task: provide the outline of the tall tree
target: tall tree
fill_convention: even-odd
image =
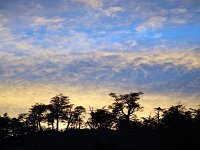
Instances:
[[[154,110],[156,114],[156,116],[157,124],[160,125],[161,121],[161,116],[162,114],[161,113],[165,110],[160,107],[156,107],[158,108],[154,108]]]
[[[78,106],[74,108],[73,115],[72,123],[74,127],[74,128],[78,129],[76,128],[80,129],[82,124],[83,124],[83,116],[84,118],[83,114],[87,111],[86,110],[83,106]]]
[[[129,127],[131,120],[133,120],[135,116],[134,112],[135,113],[137,111],[142,110],[142,108],[138,101],[139,99],[140,101],[140,95],[144,93],[142,91],[140,92],[134,93],[132,92],[128,94],[126,94],[118,95],[118,97],[115,93],[111,93],[108,95],[112,97],[113,99],[114,97],[114,102],[110,107],[112,110],[113,114],[115,114],[120,121],[120,118],[122,122],[121,123],[123,122],[123,126],[125,127]]]
[[[7,113],[4,113],[2,117],[0,115],[0,141],[9,137],[10,136],[9,129],[10,122],[11,120]]]
[[[193,115],[194,125],[195,129],[196,129],[200,130],[200,106],[199,104],[198,108],[194,109],[190,108],[191,112],[192,110]]]
[[[19,118],[11,118],[9,126],[11,135],[13,137],[17,137],[21,135],[24,135],[25,134],[24,129],[25,128],[23,122],[20,122]]]
[[[51,129],[54,130],[54,122],[55,116],[53,115],[56,115],[52,112],[54,112],[54,109],[52,105],[50,104],[51,105],[47,105],[47,111],[46,116],[48,127],[51,126]]]
[[[65,96],[61,94],[57,95],[51,99],[50,103],[51,107],[52,110],[51,110],[54,117],[56,121],[56,129],[58,132],[59,128],[59,121],[64,119],[62,118],[65,116],[66,116],[67,113],[69,113],[69,110],[71,106],[69,101],[69,97],[67,96]]]
[[[36,127],[36,130],[42,130],[41,123],[44,119],[45,118],[44,113],[47,109],[47,106],[45,104],[41,104],[37,103],[35,105],[31,106],[30,110],[30,114],[29,116],[32,121],[33,125]]]
[[[23,131],[23,134],[26,134],[30,132],[30,123],[28,119],[29,114],[27,113],[22,113],[20,114],[19,114],[17,118],[20,123],[21,123],[23,127],[22,131],[23,129],[22,133]]]
[[[95,129],[111,129],[114,123],[115,116],[114,115],[114,114],[109,111],[103,107],[103,108],[95,110],[96,111],[92,110],[90,114],[90,118],[88,120],[88,122],[87,122],[90,127],[90,128]]]
[[[174,129],[178,130],[187,128],[191,122],[192,118],[191,113],[190,111],[187,111],[186,107],[180,103],[176,104],[178,105],[172,106],[168,109],[164,111],[162,121],[165,127],[170,129]]]

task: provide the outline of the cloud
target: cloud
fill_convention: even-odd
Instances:
[[[83,3],[89,6],[90,7],[95,9],[103,7],[104,3],[103,4],[103,0],[75,0],[75,1]]]
[[[126,42],[132,47],[134,47],[138,45],[137,41],[133,40],[130,40]]]
[[[1,107],[0,114],[1,115],[6,112],[11,116],[16,116],[20,113],[26,113],[30,107],[36,103],[41,103],[48,104],[51,98],[60,93],[69,96],[71,104],[72,103],[76,105],[74,106],[83,105],[88,111],[89,107],[100,108],[104,106],[109,105],[113,102],[111,98],[107,95],[111,92],[114,92],[118,94],[123,94],[131,92],[137,92],[139,89],[131,89],[127,90],[121,89],[117,87],[106,87],[89,86],[91,87],[85,86],[79,86],[75,85],[70,87],[66,85],[60,84],[41,84],[38,83],[34,84],[26,84],[20,85],[14,84],[14,87],[10,85],[0,85],[1,92],[0,95],[0,103]],[[197,99],[198,95],[188,96],[178,94],[174,93],[169,93],[166,95],[155,93],[149,93],[146,91],[144,91],[144,95],[141,96],[140,104],[144,107],[144,111],[136,115],[140,116],[148,116],[153,109],[154,108],[159,106],[165,108],[176,104],[180,101],[189,108],[191,107],[194,108],[200,103]]]
[[[33,22],[32,26],[38,28],[43,26],[44,27],[48,27],[50,29],[58,29],[63,26],[60,25],[63,24],[65,20],[66,19],[58,17],[54,18],[50,18],[40,17],[35,17]]]
[[[199,54],[195,52],[157,52],[151,53],[147,52],[107,53],[97,52],[93,53],[71,54],[51,52],[47,53],[47,51],[43,54],[39,53],[36,55],[24,56],[6,55],[4,52],[1,56],[1,82],[6,81],[11,81],[14,83],[20,81],[20,83],[33,82],[50,83],[54,84],[59,83],[65,83],[69,85],[77,84],[82,85],[82,84],[91,85],[108,86],[115,87],[118,83],[118,86],[130,89],[133,85],[137,87],[143,88],[146,90],[159,89],[159,91],[173,90],[174,88],[183,89],[184,92],[189,86],[195,92],[196,85],[194,81],[199,80],[198,77],[200,65]],[[185,81],[188,85],[182,86]],[[169,81],[173,83],[170,86]],[[193,75],[193,79],[189,77]]]
[[[180,24],[184,24],[188,21],[184,18],[175,17],[171,18],[170,17],[170,21],[171,23]]]
[[[16,105],[16,110],[27,101],[25,99],[30,96],[29,100],[35,96],[44,94],[39,89],[48,95],[54,96],[55,94],[73,89],[73,93],[82,92],[85,101],[92,103],[87,100],[87,92],[92,93],[91,99],[95,98],[94,92],[104,90],[122,92],[133,90],[144,90],[149,93],[164,95],[169,95],[176,91],[179,95],[196,96],[199,90],[200,73],[199,50],[198,25],[199,19],[199,5],[193,2],[176,0],[158,1],[149,2],[148,0],[140,1],[141,0],[128,1],[112,0],[108,1],[100,0],[81,0],[43,1],[27,2],[19,0],[19,2],[7,1],[1,3],[0,14],[0,81],[1,91],[8,86],[13,87],[6,89],[11,91],[4,95],[1,102],[11,95],[10,103],[14,102],[14,95],[12,95],[12,90],[16,95],[20,90],[16,103],[22,100],[20,99],[25,92],[25,96],[20,105]],[[12,107],[7,102],[4,108]],[[43,97],[37,96],[43,100]]]
[[[116,13],[121,12],[123,12],[125,9],[121,7],[111,7],[105,10],[104,11],[105,16],[115,17],[116,15]]]
[[[141,24],[137,27],[136,26],[136,31],[139,33],[144,32],[150,30],[157,30],[163,27],[167,20],[167,18],[162,16],[157,16],[153,17],[149,19],[147,19],[149,20]]]
[[[9,29],[10,28],[5,27],[4,25],[0,24],[0,34],[1,32],[0,36],[0,40],[5,42],[9,40],[10,38],[11,40],[11,33]]]
[[[189,11],[185,8],[177,8],[173,9],[170,9],[169,11],[174,14],[180,14],[187,13]]]
[[[62,23],[64,20],[61,18],[53,18],[49,19],[42,17],[38,17],[36,18],[35,18],[34,22],[36,26],[48,26],[49,24],[53,24]]]
[[[12,38],[12,34],[10,28],[9,29],[6,25],[8,20],[7,20],[3,14],[0,14],[0,21],[1,19],[0,24],[0,34],[1,32],[0,36],[0,40],[2,44],[1,43],[0,48],[6,46],[4,45],[8,45],[9,41],[12,40],[13,36]]]

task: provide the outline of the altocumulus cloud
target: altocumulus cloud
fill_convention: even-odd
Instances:
[[[170,99],[184,99],[188,102],[198,103],[200,79],[199,43],[200,21],[200,6],[197,0],[185,1],[187,0],[163,0],[150,2],[149,0],[135,0],[131,1],[127,0],[60,0],[56,1],[52,0],[47,1],[33,0],[27,1],[23,0],[15,1],[16,0],[0,1],[0,86],[1,90],[0,101],[2,110],[10,108],[9,111],[13,110],[13,114],[28,107],[29,102],[32,104],[40,98],[42,102],[46,102],[50,97],[60,92],[72,94],[73,99],[78,103],[79,99],[83,103],[89,105],[90,99],[99,103],[101,98],[102,105],[108,103],[106,95],[110,92],[116,92],[121,93],[142,90],[146,93],[146,103],[150,107],[150,100],[153,104],[158,104],[159,99],[163,99],[166,104],[171,102]],[[10,106],[16,103],[16,107]],[[75,94],[79,92],[79,97]]]
[[[1,53],[1,77],[2,89],[10,85],[14,86],[10,90],[16,92],[16,88],[19,93],[27,91],[27,97],[42,97],[37,95],[37,88],[42,89],[44,95],[47,97],[46,94],[52,95],[52,93],[61,92],[71,93],[76,100],[84,97],[82,103],[88,105],[87,100],[91,98],[90,96],[102,91],[106,95],[110,92],[125,92],[135,90],[144,90],[147,95],[147,99],[152,100],[158,99],[155,95],[159,97],[165,96],[164,98],[166,106],[166,99],[167,95],[171,97],[179,99],[184,97],[187,100],[197,98],[199,89],[199,81],[200,69],[199,54],[196,52],[164,52],[155,52],[151,54],[147,52],[119,53],[104,53],[87,53],[79,54],[75,53],[71,54],[59,54],[51,53],[47,56],[36,56],[32,57],[16,56],[4,54]],[[80,97],[74,96],[75,91],[79,92]],[[89,97],[85,96],[86,93],[91,94]],[[95,101],[99,104],[99,99]],[[107,104],[104,100],[102,104]],[[74,88],[74,91],[69,91]],[[107,99],[101,95],[105,100]],[[191,101],[187,101],[189,104]]]
[[[93,85],[104,86],[113,84],[113,87],[117,86],[129,88],[137,87],[146,91],[150,90],[155,92],[174,91],[182,89],[182,93],[187,93],[187,89],[191,92],[196,92],[199,90],[197,85],[199,80],[199,67],[200,69],[199,53],[194,51],[192,52],[152,52],[150,55],[149,52],[118,52],[84,53],[83,54],[77,53],[70,53],[66,54],[60,53],[50,53],[51,51],[47,55],[27,56],[20,56],[8,55],[4,53],[1,53],[1,82],[6,81],[18,82],[18,80],[26,82],[48,82],[52,83],[63,82],[72,86],[76,83],[86,83],[89,85]]]

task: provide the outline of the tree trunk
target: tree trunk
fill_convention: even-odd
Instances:
[[[158,124],[160,124],[160,118],[159,109],[158,112]]]
[[[54,130],[54,122],[52,122],[51,127],[52,125],[52,130]]]
[[[73,116],[72,113],[69,118],[68,123],[66,128],[66,132],[68,130]]]
[[[41,123],[40,121],[38,122],[39,126],[39,130],[41,131],[42,130]]]
[[[56,129],[58,132],[59,128],[59,118],[57,116],[56,121]]]
[[[79,116],[79,120],[78,123],[79,127],[78,127],[80,130],[81,126],[81,120]]]

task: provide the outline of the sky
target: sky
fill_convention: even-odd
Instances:
[[[176,104],[180,101],[189,107],[194,107],[200,104],[200,4],[200,0],[47,0],[0,0],[0,114],[7,112],[11,115],[27,112],[31,105],[37,103],[48,103],[52,97],[60,93],[68,95],[72,104],[85,106],[88,110],[89,106],[99,108],[112,103],[112,99],[107,95],[111,92],[122,94],[133,92],[145,91],[140,101],[144,108],[143,114],[149,115],[153,108],[160,106],[167,107]]]

